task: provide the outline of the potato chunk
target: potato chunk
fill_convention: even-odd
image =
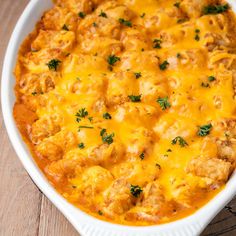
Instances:
[[[88,149],[88,159],[90,159],[94,161],[95,163],[100,164],[104,166],[110,165],[112,163],[117,163],[124,159],[125,155],[125,151],[124,147],[121,143],[115,142],[111,143],[113,144],[102,144]]]
[[[41,29],[37,37],[33,42],[31,46],[31,48],[37,51],[42,49],[49,48],[58,48],[66,52],[69,52],[72,48],[74,44],[75,40],[75,36],[74,32],[70,31],[60,30],[62,31],[57,31],[47,30],[48,31],[42,30]]]
[[[87,168],[82,174],[82,176],[80,175],[73,179],[72,180],[73,185],[77,186],[77,188],[81,191],[83,191],[84,195],[90,198],[96,198],[97,194],[101,193],[103,191],[112,183],[113,179],[113,177],[110,172],[106,169],[99,166],[94,166]]]
[[[133,221],[139,220],[140,221],[144,221],[152,223],[156,223],[160,221],[163,216],[169,214],[170,214],[172,210],[173,212],[174,206],[172,202],[167,202],[164,195],[163,196],[163,191],[159,184],[156,182],[150,182],[144,189],[141,198],[138,202],[136,206],[126,213],[126,219]]]
[[[19,83],[20,92],[26,95],[35,95],[49,92],[55,88],[56,81],[55,80],[61,76],[58,73],[54,72],[45,72],[43,73],[28,73],[21,76]]]
[[[74,13],[69,11],[67,8],[64,8],[57,6],[52,9],[46,12],[42,18],[39,25],[41,29],[46,30],[57,30],[57,31],[62,29],[64,25],[66,25],[70,31],[76,31],[78,18]]]
[[[130,185],[126,180],[121,178],[114,181],[109,188],[105,191],[104,196],[104,206],[103,211],[108,217],[113,218],[117,215],[121,215],[122,214],[131,208],[134,203],[135,200],[130,193]]]
[[[34,123],[32,125],[29,135],[33,143],[36,144],[40,142],[45,138],[49,137],[59,132],[61,128],[60,127],[51,117],[46,117],[38,120]]]
[[[215,0],[183,0],[181,3],[181,8],[189,17],[193,18],[197,18],[201,16],[204,7],[210,5],[215,4],[219,1]]]
[[[231,173],[232,169],[232,167],[230,163],[216,158],[206,159],[200,158],[195,159],[191,160],[187,167],[187,172],[193,174],[197,176],[210,178],[216,182],[221,182],[225,183],[228,179]]]

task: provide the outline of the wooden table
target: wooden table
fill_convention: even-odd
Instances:
[[[25,171],[17,157],[8,139],[1,115],[0,116],[0,200],[0,236],[58,236],[79,236],[79,235],[64,217],[47,199],[34,184]],[[1,24],[0,29],[0,72],[1,72],[4,54],[10,35],[17,20],[29,0],[0,0],[0,20]],[[203,234],[205,236],[218,236],[216,235],[232,236],[236,235],[236,197],[214,220],[207,228]]]

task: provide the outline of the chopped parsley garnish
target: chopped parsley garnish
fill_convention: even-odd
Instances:
[[[93,121],[93,117],[88,117],[88,119],[91,123]]]
[[[141,187],[137,185],[131,185],[130,188],[130,193],[136,198],[138,198],[143,191]]]
[[[194,38],[197,42],[198,41],[200,40],[200,37],[197,33]]]
[[[132,22],[124,19],[122,18],[119,19],[120,24],[122,24],[128,27],[132,27]]]
[[[202,82],[201,85],[202,87],[209,88],[210,87],[209,83],[206,83]]]
[[[83,128],[92,129],[95,127],[89,126],[79,126],[79,129]]]
[[[37,92],[32,92],[31,94],[34,96],[38,95],[37,94]]]
[[[98,26],[96,22],[93,22],[93,26],[95,27],[99,27]]]
[[[157,101],[159,104],[162,110],[166,110],[166,109],[171,107],[171,105],[168,100],[168,97],[163,97],[165,98],[158,98]]]
[[[62,28],[63,30],[68,31],[69,31],[69,29],[67,25],[65,23]]]
[[[153,42],[153,48],[157,48],[160,49],[161,47],[161,43],[162,43],[161,39],[154,39]]]
[[[142,152],[139,156],[141,160],[143,160],[145,156],[144,152],[143,154]]]
[[[100,132],[100,136],[102,136],[106,133],[106,129],[102,129]]]
[[[84,149],[85,147],[84,143],[79,143],[78,146],[80,149]]]
[[[53,59],[46,64],[48,66],[49,70],[57,71],[57,70],[59,66],[62,62],[60,60],[56,59]]]
[[[169,64],[169,62],[165,60],[162,64],[159,65],[160,70],[164,70],[167,69],[167,68]]]
[[[86,108],[81,108],[76,114],[75,116],[77,117],[76,120],[78,122],[82,121],[81,120],[81,118],[86,118],[84,117],[88,116],[88,110],[87,112]]]
[[[179,54],[178,52],[176,55],[177,58],[180,58],[181,56],[180,52]]]
[[[103,215],[103,212],[100,210],[99,209],[98,213],[100,216]]]
[[[194,39],[197,41],[201,40],[200,39],[200,35],[199,37],[200,30],[198,29],[196,29],[195,32],[196,33]]]
[[[142,18],[144,18],[146,14],[147,13],[143,13],[139,16]]]
[[[181,136],[177,136],[177,137],[173,139],[171,143],[174,145],[178,143],[181,147],[189,146],[188,145],[188,144]]]
[[[175,4],[174,2],[174,6],[178,8],[180,7],[180,2],[176,2]]]
[[[140,102],[141,100],[141,95],[136,95],[138,96],[132,95],[130,95],[128,96],[131,101],[134,102]]]
[[[230,137],[230,133],[227,131],[225,131],[224,134],[227,139]]]
[[[141,72],[134,72],[135,78],[138,79],[142,76]]]
[[[167,152],[172,152],[172,150],[171,149],[167,149]]]
[[[213,76],[209,76],[208,79],[209,82],[215,81],[217,79]]]
[[[160,164],[156,163],[156,168],[157,166],[160,170],[161,168]]]
[[[177,20],[177,24],[178,23],[180,24],[186,22],[187,20],[187,18],[181,18]]]
[[[105,143],[109,144],[109,145],[113,143],[113,137],[115,136],[114,133],[108,135],[106,131],[106,129],[102,129],[100,132],[100,136],[102,137],[102,141]]]
[[[107,60],[108,64],[112,66],[118,61],[120,61],[120,58],[114,55],[109,55],[111,56],[108,56]]]
[[[101,14],[100,12],[99,17],[102,17],[107,18],[107,14],[105,12],[101,11]]]
[[[106,119],[112,119],[112,116],[107,112],[103,114],[103,118]]]
[[[226,11],[230,8],[229,4],[226,4],[222,5],[209,5],[204,7],[202,11],[203,15],[216,14],[222,13]]]
[[[200,126],[197,134],[200,136],[203,136],[201,137],[208,135],[210,132],[212,128],[212,125],[211,124],[207,124],[207,125]]]
[[[83,19],[84,17],[85,19],[86,14],[84,12],[80,12],[79,11],[78,16]]]

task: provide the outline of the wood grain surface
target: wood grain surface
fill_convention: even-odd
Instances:
[[[65,218],[47,199],[34,184],[24,169],[17,157],[9,141],[3,122],[1,112],[0,113],[0,236],[80,236]],[[3,59],[7,44],[14,26],[16,22],[29,0],[0,0],[0,20],[1,24],[0,29],[0,73],[2,68]],[[205,236],[216,236],[220,235],[229,236],[236,236],[236,197],[227,207],[223,209],[206,229],[202,235]]]

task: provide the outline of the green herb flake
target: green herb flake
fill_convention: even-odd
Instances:
[[[100,12],[99,17],[102,17],[107,18],[107,14],[105,12],[101,11],[101,14]]]
[[[120,58],[114,55],[110,55],[109,57],[108,55],[107,61],[109,65],[114,66],[117,61],[120,61]]]
[[[110,134],[107,134],[106,129],[102,129],[100,132],[100,136],[102,137],[103,144],[104,143],[110,144],[109,145],[113,143],[113,137],[115,136],[114,133]]]
[[[103,118],[108,120],[113,118],[112,117],[108,112],[107,112],[103,114]]]
[[[210,87],[209,83],[205,83],[203,82],[202,81],[201,86],[205,88],[209,88]]]
[[[143,154],[142,152],[139,156],[141,160],[143,160],[145,156],[144,152]]]
[[[159,168],[160,170],[161,168],[160,164],[156,163],[155,166]]]
[[[212,128],[212,124],[208,124],[206,125],[200,126],[197,134],[199,135],[197,136],[203,136],[201,137],[207,136],[210,132]]]
[[[169,64],[169,62],[165,60],[162,64],[159,65],[160,70],[166,70]]]
[[[202,11],[202,14],[205,15],[213,14],[213,15],[217,14],[222,13],[230,9],[230,8],[229,4],[225,4],[223,5],[209,5],[204,7]]]
[[[98,213],[101,217],[103,214],[104,213],[100,210],[99,209]]]
[[[79,143],[78,146],[80,149],[84,149],[85,147],[84,143]]]
[[[84,12],[79,12],[78,15],[80,18],[84,19],[86,15]]]
[[[177,20],[177,23],[180,24],[185,22],[189,19],[185,18],[181,18]]]
[[[89,126],[79,126],[79,129],[84,128],[87,129],[93,129],[95,127]],[[81,130],[79,130],[79,131],[80,131]]]
[[[132,27],[132,22],[124,19],[122,18],[120,18],[119,21],[119,23],[124,25],[128,27]]]
[[[141,72],[134,72],[135,78],[138,79],[142,76]]]
[[[53,59],[46,64],[48,66],[49,70],[57,71],[57,70],[59,66],[62,62],[60,60],[56,59]]]
[[[197,41],[200,41],[200,37],[197,33],[194,38],[196,42]]]
[[[178,8],[180,8],[180,2],[176,2],[175,4],[174,2],[174,6]]]
[[[224,134],[227,139],[231,136],[230,135],[229,131],[225,131]]]
[[[137,185],[131,185],[130,188],[130,193],[136,198],[138,198],[143,191],[141,187]]]
[[[180,58],[181,56],[180,52],[179,54],[178,52],[176,55],[177,58]]]
[[[139,16],[142,18],[144,18],[146,14],[147,13],[143,13]]]
[[[171,105],[168,100],[168,97],[160,98],[160,96],[157,100],[157,104],[158,102],[162,110],[166,110],[166,109],[171,107]]]
[[[102,129],[100,132],[100,136],[102,136],[106,133],[106,129]]]
[[[99,27],[98,26],[96,22],[93,22],[93,26],[95,27]]]
[[[88,110],[87,112],[86,108],[81,108],[76,114],[75,116],[77,117],[76,120],[78,122],[82,121],[81,120],[81,118],[86,118],[84,117],[88,116]]]
[[[138,96],[134,95],[130,95],[128,96],[132,103],[133,102],[140,102],[141,100],[141,95],[136,95]]]
[[[69,31],[69,29],[67,25],[65,23],[62,28],[62,30]]]
[[[31,94],[34,96],[38,95],[37,94],[37,92],[32,92]]]
[[[216,80],[217,79],[213,76],[209,76],[208,79],[209,82],[212,82]]]
[[[172,152],[172,150],[171,149],[167,149],[167,152]]]
[[[181,147],[189,146],[188,145],[188,144],[181,136],[177,136],[177,137],[173,139],[171,143],[173,144],[171,145],[174,145],[178,143]]]
[[[160,49],[161,47],[162,40],[160,39],[154,39],[153,42],[153,48],[155,48]]]

